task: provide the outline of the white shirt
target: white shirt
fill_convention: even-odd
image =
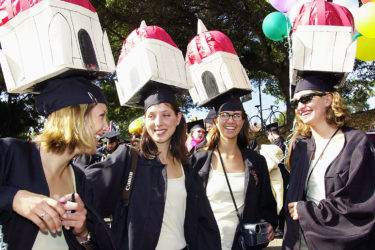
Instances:
[[[180,250],[186,247],[186,242],[184,234],[184,226],[186,206],[186,200],[187,194],[185,184],[185,177],[183,169],[182,170],[183,176],[178,178],[167,179],[167,192],[162,225],[161,231],[158,243],[155,250]]]
[[[222,250],[231,250],[236,229],[239,222],[236,212],[225,177],[224,173],[211,168],[209,175],[206,189],[206,193],[220,231]],[[244,205],[244,196],[245,172],[240,173],[227,173],[230,185],[238,208],[240,213],[242,212]]]

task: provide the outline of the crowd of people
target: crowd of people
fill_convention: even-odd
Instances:
[[[36,99],[36,106],[41,115],[46,116],[43,132],[30,142],[12,138],[0,138],[0,223],[3,227],[4,239],[10,249],[82,249],[90,247],[103,249],[262,249],[275,237],[283,237],[283,249],[375,249],[375,143],[364,132],[347,127],[349,114],[340,95],[334,90],[332,79],[321,75],[306,76],[298,82],[293,98],[296,116],[295,131],[287,150],[276,123],[266,127],[267,135],[271,145],[258,146],[250,136],[250,126],[240,98],[234,96],[217,102],[206,119],[187,124],[177,104],[175,93],[169,88],[155,90],[141,100],[144,110],[144,126],[140,141],[136,147],[122,142],[118,132],[109,132],[106,120],[107,105],[102,90],[83,77],[74,77],[49,81],[48,85]],[[107,146],[97,149],[97,134],[104,134]],[[105,216],[112,218],[111,229],[104,221]]]

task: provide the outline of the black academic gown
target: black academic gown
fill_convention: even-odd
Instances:
[[[342,150],[329,166],[325,175],[325,183],[326,199],[321,200],[318,205],[311,201],[304,201],[304,189],[309,167],[315,148],[314,138],[304,137],[298,137],[293,146],[291,162],[291,172],[289,188],[285,205],[286,211],[286,230],[284,234],[283,249],[299,249],[300,243],[300,230],[303,231],[309,249],[351,249],[360,250],[375,249],[375,146],[369,137],[361,131],[343,126],[342,130],[345,136],[345,143]],[[298,221],[292,221],[286,205],[291,202],[297,202]]]
[[[252,150],[240,148],[245,166],[244,201],[244,208],[241,216],[244,223],[256,223],[263,219],[271,224],[275,230],[277,224],[276,202],[273,196],[270,183],[270,179],[267,166],[264,157]],[[207,183],[211,166],[211,162],[213,151],[211,150],[203,150],[201,151],[197,151],[190,159],[190,165],[197,171],[203,182],[204,188],[206,188]],[[239,224],[237,227],[232,249],[241,249],[238,243],[239,229]],[[259,249],[259,247],[247,248],[250,249]]]
[[[18,190],[25,190],[44,195],[49,196],[49,190],[42,166],[39,150],[35,143],[28,142],[12,138],[0,139],[0,224],[3,225],[4,240],[8,245],[9,249],[14,250],[18,249],[20,250],[31,249],[38,233],[39,229],[33,222],[15,213],[12,208],[13,199]],[[73,166],[75,177],[77,192],[84,202],[87,210],[87,226],[94,242],[94,249],[115,249],[113,240],[109,229],[101,218],[92,208],[90,204],[92,198],[90,189],[86,182],[84,172]],[[68,245],[70,249],[84,249],[76,239],[71,230],[66,230],[63,226],[63,232]]]
[[[105,161],[89,166],[86,170],[87,179],[92,182],[95,187],[96,206],[104,218],[113,214],[113,224],[112,228],[114,232],[117,244],[120,249],[143,250],[154,250],[157,245],[162,225],[166,197],[167,185],[167,177],[166,166],[160,162],[158,158],[150,160],[138,153],[138,162],[132,190],[128,207],[124,208],[122,202],[122,193],[127,180],[129,169],[131,165],[131,149],[125,145],[120,145],[118,149],[109,157]],[[220,249],[220,236],[219,232],[215,226],[215,219],[210,211],[208,199],[205,195],[198,175],[187,166],[184,166],[185,178],[185,185],[187,193],[186,209],[184,229],[185,239],[190,248],[196,250],[202,249],[203,250],[209,249],[216,250]]]

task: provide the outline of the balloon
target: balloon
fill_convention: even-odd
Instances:
[[[278,41],[282,40],[286,37],[287,37],[289,31],[291,27],[291,25],[288,17],[280,12],[273,12],[266,16],[266,17],[263,22],[262,27],[264,34],[270,39],[274,41]]]
[[[355,34],[353,37],[353,41],[354,41],[358,38],[364,35],[361,34],[359,33]]]
[[[358,0],[333,0],[333,4],[334,3],[341,6],[345,7],[353,14],[357,11],[359,7],[359,3]]]
[[[373,2],[375,2],[375,0],[362,0],[362,3],[365,4],[372,1]]]
[[[270,3],[274,8],[283,13],[287,13],[293,6],[297,1],[298,0],[269,0]]]
[[[141,133],[143,129],[143,117],[141,117],[137,119],[130,123],[129,128],[129,130],[128,128],[130,134],[135,135],[141,134]]]
[[[359,32],[360,33],[364,36],[368,37],[369,38],[375,38],[375,3],[371,2],[370,2],[361,6],[355,14],[354,18],[355,24],[355,26]]]
[[[356,58],[363,61],[371,61],[375,60],[375,40],[374,38],[370,38],[363,36],[361,36],[357,38],[358,41],[356,54]]]

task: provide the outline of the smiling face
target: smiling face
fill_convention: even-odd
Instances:
[[[108,127],[106,119],[107,110],[107,106],[103,103],[99,103],[93,107],[86,116],[86,121],[87,125],[88,133],[92,134],[92,137],[95,142],[93,145],[96,145],[96,134],[101,135],[106,131],[108,131]],[[88,150],[91,151],[86,153],[95,153],[97,147],[93,147],[95,148]]]
[[[198,141],[202,141],[204,138],[205,134],[205,130],[202,128],[196,128],[198,129],[194,129],[192,133],[192,137],[196,140]]]
[[[301,103],[303,102],[298,102],[295,110],[297,115],[301,118],[302,122],[306,124],[311,126],[315,126],[321,123],[326,123],[326,112],[327,108],[331,105],[332,99],[332,94],[328,94],[323,96],[313,96],[309,102]],[[311,90],[305,90],[299,92],[295,94],[293,100],[303,100],[307,95],[317,93]]]
[[[157,146],[161,144],[167,143],[169,144],[174,133],[176,129],[177,125],[179,125],[182,115],[180,111],[177,115],[171,107],[171,106],[165,103],[161,103],[153,105],[148,108],[144,117],[145,127],[149,135]]]
[[[226,112],[221,112],[218,116],[216,121],[216,125],[220,133],[221,137],[229,139],[233,139],[237,137],[240,132],[242,128],[244,123],[244,119],[242,117],[243,113],[242,111],[224,111]],[[239,119],[233,119],[233,115],[238,116],[238,114],[241,118]],[[222,115],[225,113],[230,116],[228,117],[230,118],[225,118],[226,115]]]

